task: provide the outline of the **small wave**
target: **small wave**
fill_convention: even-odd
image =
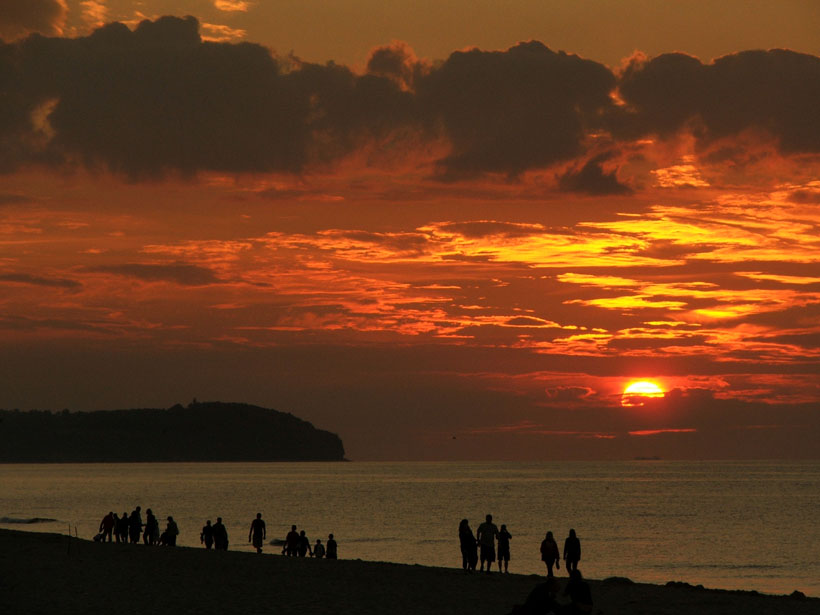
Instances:
[[[0,520],[0,524],[27,524],[46,523],[57,522],[57,519],[36,517],[30,518],[20,518],[2,517]]]

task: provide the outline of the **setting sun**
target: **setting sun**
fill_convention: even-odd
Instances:
[[[646,398],[663,398],[665,394],[663,390],[657,383],[650,381],[643,380],[629,383],[622,394],[621,406],[643,406]]]

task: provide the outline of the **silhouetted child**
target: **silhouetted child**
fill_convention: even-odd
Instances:
[[[492,515],[487,514],[484,522],[478,527],[477,534],[477,540],[480,546],[480,570],[483,572],[485,561],[487,565],[486,573],[491,573],[492,563],[496,560],[495,547],[495,540],[498,535],[498,528],[492,522]]]
[[[228,534],[225,526],[222,522],[222,518],[217,516],[217,520],[213,527],[214,546],[218,550],[227,550],[229,545]]]
[[[462,519],[459,525],[459,538],[462,557],[462,568],[468,572],[474,571],[478,560],[477,543],[467,519]]]
[[[584,581],[580,571],[575,568],[570,573],[570,578],[564,591],[564,595],[568,595],[571,599],[571,603],[566,611],[570,615],[587,615],[592,612],[593,604],[590,588],[587,582]]]
[[[325,548],[320,539],[317,539],[312,551],[312,556],[318,558],[324,557],[325,553]]]
[[[547,577],[553,577],[553,565],[555,565],[556,569],[560,569],[560,557],[557,544],[554,539],[552,532],[548,531],[545,538],[542,542],[540,548],[542,562],[543,560],[547,568]]]
[[[327,543],[326,554],[326,559],[338,559],[337,550],[337,543],[334,538],[334,536],[331,532],[328,537]]]
[[[261,513],[257,513],[256,518],[252,522],[250,528],[248,541],[253,541],[253,545],[256,549],[258,553],[262,553],[262,549],[266,535],[266,527],[265,523],[262,519]]]
[[[501,572],[503,561],[504,567],[504,572],[508,572],[508,566],[510,558],[510,541],[512,537],[510,533],[507,530],[506,525],[502,524],[498,536],[498,564],[499,572]]]
[[[212,525],[210,520],[207,520],[201,531],[200,538],[201,544],[204,544],[206,549],[210,550],[214,544],[214,529]]]
[[[310,552],[312,556],[312,553],[310,547],[310,543],[305,531],[303,530],[299,534],[298,549],[298,557],[304,557]]]
[[[569,535],[565,541],[563,553],[563,557],[568,574],[569,573],[576,569],[581,557],[581,546],[574,529],[569,529]]]
[[[282,552],[288,556],[298,556],[299,536],[296,525],[292,525],[290,532],[286,536],[285,543]]]

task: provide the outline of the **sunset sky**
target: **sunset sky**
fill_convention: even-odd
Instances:
[[[248,402],[289,412],[341,435],[351,459],[482,459],[817,458],[820,418],[820,3],[807,0],[438,2],[218,0],[0,0],[0,210],[0,408],[101,409],[168,406],[193,399]],[[624,404],[623,390],[639,379],[656,383],[666,394]]]

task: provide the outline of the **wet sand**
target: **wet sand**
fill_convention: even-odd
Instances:
[[[175,614],[325,614],[502,615],[524,601],[530,590],[544,578],[537,576],[467,573],[462,570],[375,562],[289,558],[270,554],[276,547],[267,547],[268,554],[206,551],[202,549],[100,544],[61,535],[0,530],[0,613],[11,615],[37,613],[59,614],[104,613],[152,615]],[[820,615],[820,599],[795,596],[770,596],[747,592],[702,589],[682,584],[663,586],[614,580],[590,580],[596,614],[716,615],[721,614],[760,615]]]

